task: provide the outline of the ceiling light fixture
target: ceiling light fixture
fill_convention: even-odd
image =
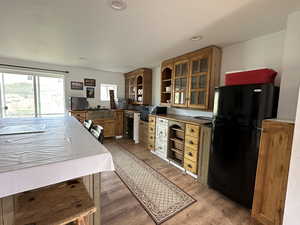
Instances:
[[[119,11],[123,10],[127,8],[127,4],[126,0],[108,0],[109,3],[111,7],[112,8]]]
[[[203,39],[203,37],[201,36],[195,36],[190,39],[193,41],[198,41]]]

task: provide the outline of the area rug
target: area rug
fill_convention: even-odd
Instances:
[[[189,195],[141,160],[121,147],[118,143],[110,143],[105,145],[111,153],[115,164],[116,172],[121,179],[150,215],[156,224],[161,224],[182,210],[196,201]]]

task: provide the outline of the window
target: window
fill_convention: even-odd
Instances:
[[[5,73],[0,73],[0,102],[1,110],[0,117],[32,117],[65,114],[64,82],[64,78],[61,76],[54,76],[32,75]]]
[[[117,95],[117,85],[111,84],[101,84],[100,91],[101,95],[100,97],[101,101],[110,101],[109,91],[112,90],[114,90],[114,95],[116,99]]]

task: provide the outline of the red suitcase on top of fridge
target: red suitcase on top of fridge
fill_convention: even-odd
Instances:
[[[257,84],[274,83],[275,78],[277,74],[277,72],[271,69],[264,68],[266,69],[261,69],[253,70],[238,72],[229,73],[225,74],[225,85],[227,86],[236,85],[253,84]]]

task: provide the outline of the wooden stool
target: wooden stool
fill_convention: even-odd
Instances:
[[[72,224],[86,225],[86,217],[96,211],[96,208],[85,187],[81,179],[78,179],[54,185],[44,188],[22,193],[17,197],[15,215],[15,225],[63,225],[71,223]]]

